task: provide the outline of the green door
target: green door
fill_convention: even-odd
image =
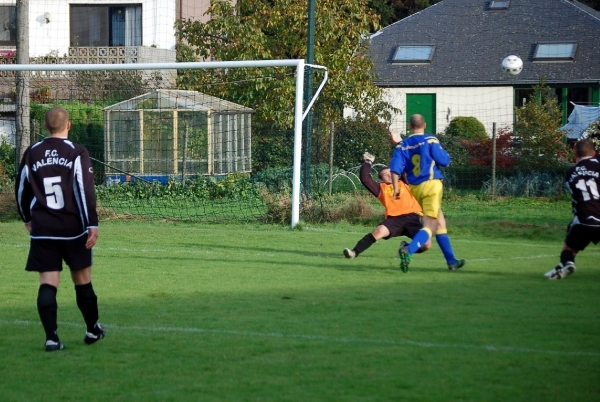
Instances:
[[[413,114],[421,114],[425,118],[426,126],[426,132],[429,133],[436,134],[436,94],[406,94],[406,126],[408,132],[408,125],[410,118]]]

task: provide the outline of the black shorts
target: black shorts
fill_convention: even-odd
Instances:
[[[62,271],[62,263],[63,259],[72,272],[92,266],[92,250],[84,248],[88,236],[85,234],[75,239],[65,240],[31,239],[29,254],[26,266],[27,271],[43,272]]]
[[[600,226],[592,226],[575,223],[571,223],[567,228],[567,234],[565,240],[565,244],[570,248],[574,250],[580,251],[584,250],[592,241],[596,246],[600,241]]]
[[[393,237],[406,236],[412,239],[416,234],[420,230],[423,228],[422,218],[421,215],[414,213],[399,216],[389,217],[379,224],[386,227],[389,231],[390,235],[384,238],[386,240]]]

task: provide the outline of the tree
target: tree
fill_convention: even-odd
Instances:
[[[562,111],[556,98],[551,92],[551,88],[545,84],[543,77],[538,84],[533,87],[534,91],[524,106],[515,108],[516,116],[515,134],[520,144],[520,149],[518,153],[519,161],[519,167],[528,170],[541,170],[555,167],[560,164],[567,154],[566,146],[562,139],[564,134],[560,131]]]
[[[437,3],[442,0],[369,0],[368,5],[373,11],[381,17],[380,23],[383,27],[400,20],[424,9],[432,5]]]
[[[597,121],[591,124],[590,125],[584,132],[582,138],[587,138],[591,140],[594,144],[595,149],[600,152],[600,120],[597,120]]]
[[[305,59],[307,38],[306,0],[241,0],[233,7],[228,1],[212,0],[208,12],[212,18],[206,23],[189,20],[177,21],[176,28],[179,44],[177,50],[178,61],[195,61],[199,59],[228,60]],[[354,108],[358,114],[370,118],[377,117],[389,119],[393,110],[390,104],[382,101],[382,89],[373,85],[372,62],[366,51],[368,46],[364,39],[372,27],[378,28],[379,18],[361,0],[349,0],[341,3],[335,0],[319,0],[317,4],[316,19],[315,63],[326,66],[329,71],[329,80],[319,99],[319,111],[326,120],[337,121],[341,120],[340,105]],[[178,75],[178,86],[183,89],[194,89],[250,107],[256,110],[253,120],[264,125],[269,124],[284,129],[291,127],[293,119],[290,102],[294,99],[294,77],[284,68],[263,69],[194,70],[180,71]],[[315,76],[320,77],[317,69]]]
[[[359,165],[362,161],[363,154],[367,151],[374,155],[376,159],[379,163],[387,164],[392,155],[393,147],[390,141],[390,132],[387,126],[378,121],[362,119],[346,119],[337,125],[335,137],[337,140],[334,147],[334,164],[343,169],[347,169]]]

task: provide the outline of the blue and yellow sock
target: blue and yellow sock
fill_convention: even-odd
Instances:
[[[423,228],[414,236],[411,242],[408,246],[408,253],[412,254],[416,253],[419,249],[427,243],[431,237],[432,233],[430,229],[426,228]]]
[[[455,264],[457,261],[454,254],[446,229],[442,229],[437,231],[436,236],[436,240],[442,251],[446,260],[448,265]]]

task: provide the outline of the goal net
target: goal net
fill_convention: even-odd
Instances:
[[[44,114],[50,107],[61,106],[69,112],[72,125],[70,139],[87,147],[93,160],[100,213],[106,218],[127,216],[193,221],[254,220],[265,215],[267,208],[264,184],[252,177],[254,150],[252,144],[260,144],[263,137],[283,139],[293,173],[287,189],[292,227],[299,221],[300,176],[302,121],[326,82],[327,72],[322,66],[307,65],[301,60],[234,61],[173,63],[78,64],[103,58],[86,54],[79,57],[46,56],[37,65],[0,64],[0,90],[4,111],[28,120],[18,133],[14,125],[5,139],[21,149],[46,137]],[[322,72],[313,100],[305,101],[303,88],[305,75],[309,69]],[[288,101],[268,125],[269,102],[282,97]],[[259,112],[261,124],[254,118]],[[20,83],[15,90],[16,77]]]

